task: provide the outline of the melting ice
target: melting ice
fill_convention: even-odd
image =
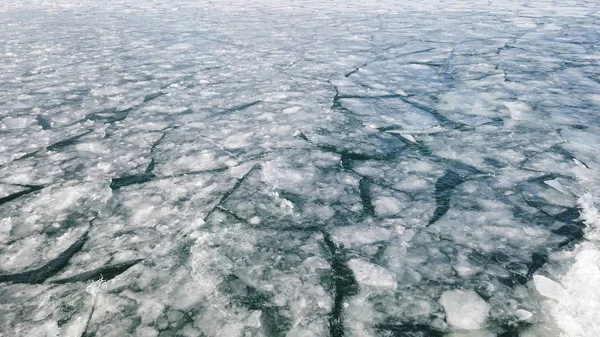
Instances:
[[[0,3],[0,336],[201,336],[372,337],[479,336],[568,337],[600,336],[600,214],[600,49],[600,5],[582,1],[386,1],[242,0],[205,2],[152,0],[112,1],[33,0]]]

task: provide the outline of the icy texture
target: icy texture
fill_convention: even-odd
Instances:
[[[589,240],[579,245],[572,251],[563,252],[563,259],[571,260],[571,265],[565,273],[555,273],[560,280],[561,284],[550,280],[543,275],[534,275],[534,281],[538,290],[542,295],[551,299],[542,301],[542,306],[549,315],[554,319],[549,326],[561,332],[561,336],[572,336],[579,337],[596,335],[600,334],[600,326],[595,322],[600,315],[600,292],[594,290],[600,277],[600,247],[599,243],[600,225],[600,215],[594,202],[598,200],[597,195],[587,192],[582,195],[578,201],[581,208],[581,216],[587,225],[586,233]],[[591,177],[580,171],[578,177],[584,181]],[[546,272],[552,272],[551,268]]]
[[[0,2],[0,290],[0,335],[5,336],[225,336],[347,337],[440,336],[599,336],[600,174],[600,7],[595,1],[497,1],[229,0],[225,1],[145,0],[25,0]],[[547,279],[561,286],[561,294],[549,290]]]
[[[442,294],[439,301],[443,307],[447,316],[446,321],[451,325],[457,328],[467,330],[477,330],[481,329],[483,324],[489,313],[490,307],[476,292],[472,291],[450,290],[452,291],[447,291]]]
[[[539,293],[543,296],[556,300],[560,299],[563,295],[564,290],[561,285],[554,281],[548,278],[541,275],[534,275],[533,280],[536,288]]]

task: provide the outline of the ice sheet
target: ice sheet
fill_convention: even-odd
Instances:
[[[289,336],[388,336],[544,336],[578,337],[600,335],[599,249],[600,147],[599,5],[592,1],[494,1],[233,0],[223,1],[151,0],[28,0],[0,2],[0,307],[1,336]]]

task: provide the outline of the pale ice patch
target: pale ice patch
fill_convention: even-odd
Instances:
[[[530,107],[526,104],[522,102],[507,102],[503,104],[509,109],[511,118],[515,120],[522,120],[527,118],[528,114],[530,111]]]
[[[90,186],[80,185],[78,186],[66,186],[62,188],[56,188],[48,191],[44,190],[43,192],[30,206],[34,208],[51,206],[55,211],[62,211],[77,206],[81,199],[89,196]],[[109,199],[109,195],[103,195],[105,196],[98,195],[97,198]]]
[[[404,208],[402,204],[398,199],[392,197],[382,196],[374,200],[375,211],[379,217],[383,217],[392,216],[400,212]]]
[[[286,167],[281,164],[283,158],[279,158],[276,161],[263,163],[261,166],[262,179],[268,184],[276,188],[282,187],[282,186],[294,184],[294,185],[303,184],[312,177],[312,174],[302,174]]]
[[[222,143],[224,148],[228,150],[233,150],[245,148],[251,145],[252,141],[251,137],[253,136],[253,133],[246,133],[244,134],[236,134],[224,139]]]
[[[383,268],[361,259],[353,259],[348,261],[348,265],[354,274],[357,281],[361,286],[366,286],[384,290],[396,290],[397,286],[396,276]]]
[[[228,158],[219,157],[215,157],[214,153],[205,150],[198,153],[182,156],[178,158],[168,165],[164,165],[163,173],[169,175],[179,172],[189,172],[207,170],[216,169],[224,165],[223,162]]]
[[[443,292],[439,302],[443,307],[446,313],[446,319],[449,324],[459,329],[472,330],[477,330],[481,329],[490,311],[490,305],[485,301],[475,292],[471,290],[466,291],[458,290],[451,290]]]
[[[336,241],[341,243],[348,247],[364,245],[388,240],[392,234],[390,230],[382,227],[354,225],[354,226],[339,227],[335,229],[332,234]]]
[[[189,49],[192,49],[194,46],[190,43],[176,43],[178,44],[174,44],[166,48],[168,50],[181,51]]]
[[[57,322],[51,321],[47,321],[35,327],[29,331],[25,334],[30,337],[60,337],[60,329],[57,324]]]
[[[410,134],[400,133],[399,135],[405,139],[412,143],[416,143],[416,139],[411,135]]]
[[[393,186],[396,188],[406,191],[412,191],[425,190],[429,185],[428,181],[424,179],[417,177],[411,176],[409,177],[401,180]]]
[[[153,299],[147,300],[142,300],[139,305],[136,311],[141,318],[143,324],[150,324],[156,321],[160,316],[163,312],[165,307],[162,303]]]
[[[303,176],[297,172],[278,167],[274,164],[269,162],[262,165],[262,179],[267,185],[266,194],[269,195],[282,211],[287,215],[292,215],[294,211],[294,206],[292,202],[282,197],[277,190],[279,186],[284,186],[291,183],[296,184],[300,183],[306,179]]]
[[[147,326],[141,326],[136,329],[136,337],[156,337],[159,335],[158,331],[151,327]]]
[[[33,118],[21,117],[4,117],[0,122],[0,130],[13,129],[22,129],[35,122]]]
[[[294,211],[294,206],[292,202],[282,197],[281,197],[279,193],[273,189],[269,189],[268,188],[267,193],[274,201],[283,212],[284,214],[288,215],[292,215]]]
[[[282,112],[285,114],[294,114],[300,112],[302,109],[303,108],[299,106],[295,106],[293,107],[285,108]]]
[[[564,288],[558,283],[544,276],[540,275],[534,275],[533,280],[536,289],[541,295],[555,300],[559,300],[563,296]]]
[[[445,337],[496,337],[496,334],[493,333],[488,331],[482,330],[478,331],[467,331],[453,332],[449,334],[445,335]]]
[[[353,296],[345,305],[345,314],[346,320],[347,336],[358,337],[375,337],[377,335],[374,329],[370,328],[376,320],[377,312],[374,310],[373,305],[369,300],[371,292],[367,291],[364,291],[356,296]]]
[[[105,145],[100,142],[87,142],[89,143],[85,143],[77,144],[75,148],[79,151],[88,152],[96,154],[105,154],[111,151],[110,150],[106,145]]]
[[[126,92],[127,90],[126,88],[122,87],[106,86],[102,86],[104,87],[95,88],[90,91],[92,95],[93,96],[97,96],[101,97],[115,95],[121,94]]]

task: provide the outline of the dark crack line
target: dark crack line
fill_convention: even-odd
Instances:
[[[121,188],[127,186],[141,184],[154,180],[157,176],[153,172],[156,163],[153,157],[150,162],[145,169],[144,173],[113,178],[109,186],[113,191]],[[152,156],[156,148],[162,141],[166,136],[167,132],[165,131],[160,138],[153,143],[151,147],[150,152],[151,156]]]
[[[88,316],[87,319],[85,326],[81,335],[81,337],[88,336],[87,331],[89,327],[89,324],[94,313],[95,309],[96,302],[97,300],[97,296],[91,295],[93,296],[93,300],[92,307]]]
[[[88,237],[89,228],[78,240],[54,259],[46,263],[46,264],[39,268],[19,273],[0,275],[0,283],[42,284],[47,279],[56,274],[66,266],[71,258],[82,249]]]
[[[14,200],[18,198],[29,194],[35,192],[44,188],[44,186],[40,185],[25,185],[22,187],[28,187],[28,189],[14,193],[5,197],[0,198],[0,205]]]
[[[110,265],[106,265],[96,269],[82,273],[69,277],[52,281],[50,283],[62,284],[79,282],[83,282],[103,280],[110,280],[123,273],[133,266],[137,264],[143,260],[141,259],[137,259],[135,260],[127,261]]]
[[[447,213],[450,207],[450,200],[452,196],[454,189],[459,185],[466,181],[466,179],[453,171],[449,171],[438,179],[435,184],[435,190],[436,208],[433,215],[428,224],[428,226],[434,223]]]
[[[255,163],[241,178],[237,179],[233,187],[227,191],[225,193],[219,200],[217,204],[210,210],[204,218],[203,220],[206,221],[211,214],[221,206],[226,199],[242,185],[245,181],[254,171],[260,167],[260,163]]]
[[[452,86],[452,82],[454,82],[454,78],[452,74],[452,64],[454,60],[454,49],[451,50],[453,51],[450,51],[449,55],[445,63],[441,66],[440,71],[443,77],[445,83],[448,87]]]
[[[466,124],[458,122],[453,121],[448,118],[444,116],[434,109],[410,100],[407,97],[399,95],[398,99],[399,98],[404,102],[418,109],[426,112],[430,114],[444,126],[450,128],[455,129],[461,131],[466,131],[472,129],[472,127]]]
[[[13,160],[13,162],[14,162],[26,159],[35,156],[38,152],[39,154],[40,150],[36,150],[36,151],[28,153],[24,155]],[[4,164],[3,166],[5,166]]]
[[[85,116],[84,119],[70,125],[72,125],[83,122],[84,121],[102,121],[106,124],[111,124],[126,119],[128,115],[132,110],[133,108],[118,111],[114,108],[110,109],[104,110],[98,112],[92,113]]]
[[[271,227],[263,227],[262,228],[276,231],[281,232],[315,232],[322,231],[322,228],[317,226],[299,227],[282,227],[284,228],[279,227],[275,228]],[[242,223],[251,227],[256,227],[256,225],[252,225],[249,220],[245,218],[240,216],[236,213],[228,209],[221,206],[216,206],[215,209],[216,210],[223,212],[232,217],[236,220]]]
[[[323,231],[324,240],[330,254],[330,263],[333,276],[333,283],[334,301],[332,309],[329,315],[329,321],[330,337],[343,337],[345,333],[344,329],[343,306],[345,298],[353,296],[359,293],[360,289],[351,269],[347,265],[346,257],[343,246],[336,244],[332,239],[329,233]]]
[[[146,103],[165,94],[166,93],[161,92],[157,92],[145,96],[143,100],[143,103]]]
[[[370,178],[366,177],[361,177],[359,184],[359,193],[363,208],[363,213],[361,217],[363,218],[368,216],[371,217],[375,217],[375,209],[372,202],[371,187],[372,182]]]
[[[342,163],[349,160],[357,160],[361,161],[370,160],[383,160],[388,159],[392,156],[380,155],[371,155],[353,152],[343,149],[338,148],[332,145],[324,144],[319,144],[315,142],[308,138],[305,134],[301,132],[298,137],[306,141],[312,145],[326,152],[335,153],[341,156]]]
[[[439,237],[440,240],[449,242],[454,245],[462,247],[469,252],[468,257],[473,260],[485,265],[489,264],[493,264],[505,270],[511,275],[511,279],[499,278],[500,281],[509,286],[512,287],[517,284],[526,285],[532,278],[534,273],[545,264],[548,262],[548,254],[543,251],[535,251],[531,253],[531,262],[523,262],[527,267],[527,271],[523,273],[511,266],[513,261],[504,261],[498,251],[492,253],[492,257],[489,253],[484,253],[468,245],[457,242],[451,238],[443,237]]]
[[[465,176],[476,175],[481,175],[486,173],[472,166],[457,160],[441,157],[433,154],[431,149],[422,143],[417,141],[416,144],[406,139],[400,135],[395,133],[389,133],[394,136],[400,140],[409,148],[415,149],[419,155],[429,157],[434,161],[441,164],[451,170],[457,171],[460,174]],[[388,131],[386,127],[382,127],[380,131]]]
[[[141,184],[151,181],[155,178],[155,175],[150,173],[144,173],[144,174],[125,176],[112,179],[109,187],[114,191],[127,186]]]
[[[156,147],[163,141],[167,134],[169,130],[165,130],[167,131],[164,131],[161,137],[152,144],[150,151],[151,154],[153,154]]]
[[[155,180],[169,179],[189,176],[198,175],[209,173],[219,173],[227,171],[230,168],[227,166],[221,166],[223,167],[219,167],[212,169],[193,171],[185,172],[167,176],[159,177],[155,178]]]
[[[537,202],[525,196],[525,192],[521,189],[520,193],[522,198],[528,206],[530,206],[536,209],[543,214],[542,217],[544,217],[550,221],[558,221],[565,224],[564,225],[556,229],[551,230],[552,233],[561,236],[565,237],[565,239],[559,243],[559,248],[561,248],[575,242],[578,242],[584,238],[586,225],[580,218],[581,209],[574,207],[570,207],[558,214],[553,214],[543,209],[543,206],[552,206],[552,204],[541,202]]]
[[[257,100],[255,101],[230,108],[214,113],[206,117],[206,119],[210,119],[217,116],[235,112],[242,110],[244,110],[255,105],[262,103],[262,101],[261,100]]]
[[[88,130],[88,131],[78,135],[59,141],[48,146],[46,148],[47,151],[59,151],[63,148],[72,145],[76,144],[79,139],[92,132],[92,130]]]
[[[227,209],[219,205],[214,208],[229,215],[238,221],[239,221],[247,225],[250,225],[250,222],[246,219],[238,215],[234,212]]]
[[[112,179],[109,187],[113,190],[117,190],[123,187],[133,185],[142,184],[153,181],[158,181],[189,176],[199,175],[209,173],[218,173],[227,171],[229,167],[221,167],[213,169],[194,171],[180,173],[172,175],[164,176],[157,176],[151,173],[147,167],[146,173],[135,175],[125,176]]]
[[[37,123],[41,128],[42,126],[42,130],[47,130],[52,128],[50,120],[46,118],[41,115],[38,115],[36,118]]]
[[[557,143],[542,151],[535,152],[525,158],[519,165],[519,169],[526,170],[534,172],[541,172],[546,173],[543,171],[537,170],[533,168],[529,168],[523,167],[534,157],[546,153],[554,153],[560,155],[564,157],[568,160],[575,161],[579,163],[588,169],[590,168],[586,163],[582,161],[577,158],[570,152],[562,147],[561,146],[562,144],[566,144],[566,141],[562,141]]]
[[[109,187],[114,191],[126,186],[141,184],[154,180],[156,177],[152,172],[154,168],[155,164],[154,159],[151,159],[143,174],[132,175],[115,178],[112,179]]]

